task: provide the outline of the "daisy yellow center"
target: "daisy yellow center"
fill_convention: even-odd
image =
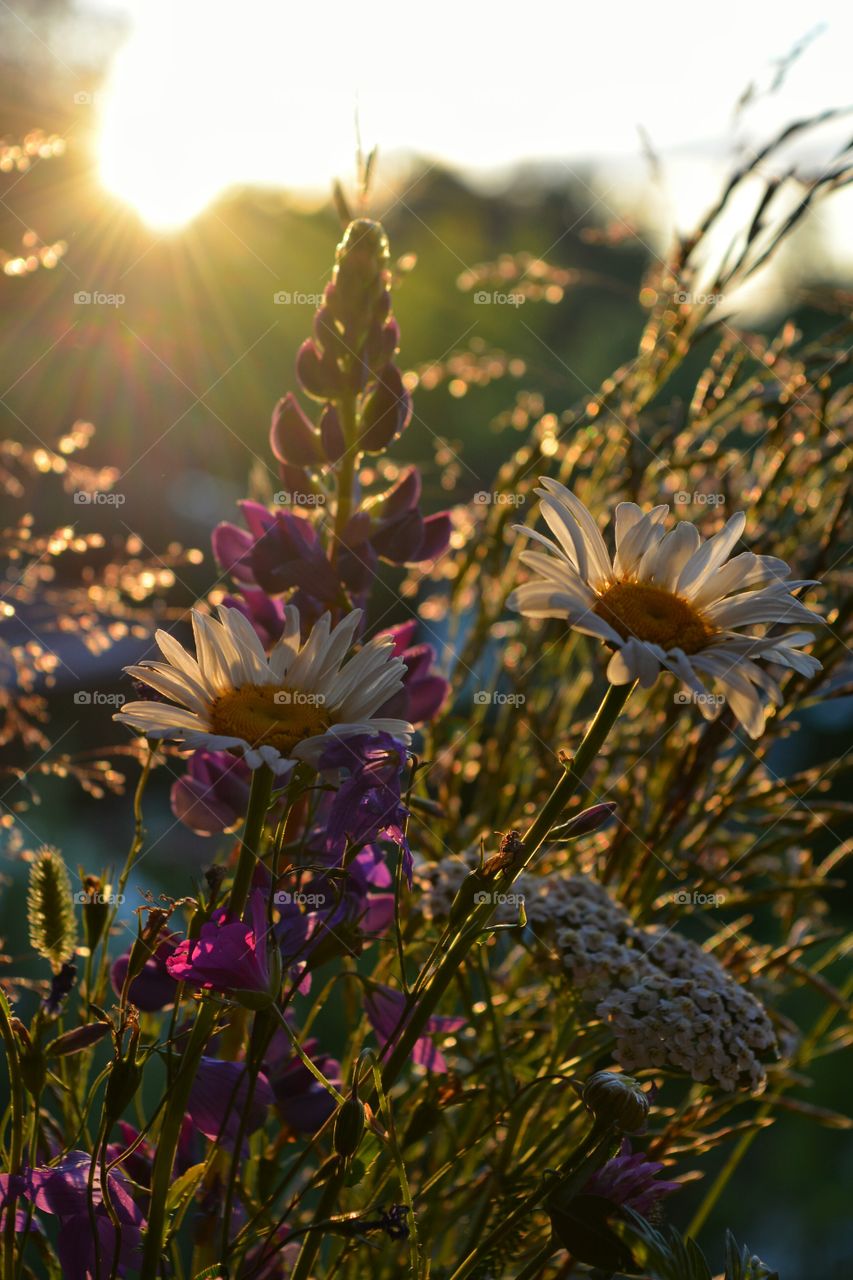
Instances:
[[[707,646],[715,631],[688,601],[662,588],[652,585],[630,582],[615,582],[599,596],[593,611],[608,622],[623,639],[634,638],[657,645],[666,650],[680,648],[687,654],[693,654]]]
[[[260,686],[246,685],[222,694],[213,703],[210,714],[212,731],[217,734],[241,738],[253,747],[270,745],[286,757],[303,739],[324,733],[329,728],[330,718],[325,714],[321,696],[272,685]]]

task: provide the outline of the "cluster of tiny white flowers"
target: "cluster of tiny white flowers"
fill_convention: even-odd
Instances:
[[[550,874],[542,877],[523,872],[512,885],[512,895],[522,895],[528,922],[535,931],[547,931],[575,990],[608,1025],[615,1039],[615,1057],[626,1070],[669,1067],[687,1072],[695,1081],[713,1081],[726,1090],[745,1088],[758,1093],[766,1082],[761,1059],[777,1051],[776,1035],[764,1008],[744,987],[734,981],[717,960],[692,941],[662,926],[640,928],[600,883],[584,875]],[[446,919],[459,887],[473,868],[458,858],[450,858],[420,866],[415,875],[420,892],[418,910],[429,919]],[[513,902],[496,904],[495,919],[503,924],[518,921],[518,906]]]

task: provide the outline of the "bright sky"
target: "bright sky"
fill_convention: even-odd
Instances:
[[[129,14],[131,35],[116,59],[102,108],[102,176],[106,186],[135,206],[153,226],[181,225],[228,185],[245,182],[327,192],[333,177],[352,178],[356,106],[366,148],[378,143],[381,157],[407,150],[485,174],[525,160],[632,162],[639,156],[638,125],[678,171],[679,211],[691,217],[692,204],[705,202],[712,161],[731,140],[732,107],[750,81],[769,86],[778,60],[809,33],[817,32],[777,95],[751,109],[748,136],[761,139],[790,119],[853,99],[849,61],[853,40],[853,5],[847,0],[777,0],[773,4],[734,0],[660,0],[652,5],[616,0],[578,4],[568,0],[438,0],[362,0],[89,0],[89,5]]]

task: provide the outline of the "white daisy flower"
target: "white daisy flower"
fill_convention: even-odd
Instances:
[[[298,609],[287,606],[283,635],[267,657],[254,629],[240,611],[220,606],[218,621],[194,610],[191,614],[197,658],[193,658],[171,635],[160,629],[155,636],[165,660],[128,667],[124,670],[156,691],[164,700],[127,703],[113,718],[153,736],[178,739],[191,749],[231,750],[242,754],[251,769],[266,764],[277,774],[286,773],[297,759],[316,764],[325,747],[335,738],[386,732],[408,744],[414,727],[406,721],[373,715],[403,685],[404,661],[391,655],[394,639],[384,636],[375,637],[346,662],[362,613],[355,609],[333,628],[328,612],[319,620],[301,647]]]
[[[615,553],[612,560],[594,518],[574,494],[551,478],[541,478],[541,511],[557,542],[522,525],[515,528],[547,549],[523,551],[521,561],[534,572],[534,579],[512,591],[508,605],[531,618],[565,618],[575,630],[598,637],[614,649],[606,673],[612,685],[638,681],[649,688],[666,667],[690,690],[707,720],[719,715],[721,701],[706,692],[703,677],[715,682],[733,713],[753,738],[762,734],[768,705],[781,701],[779,686],[754,660],[760,658],[810,676],[820,669],[820,662],[800,650],[815,637],[810,631],[767,635],[765,630],[823,621],[791,594],[794,589],[813,583],[789,579],[790,568],[780,559],[745,552],[729,558],[743,531],[746,517],[738,512],[711,539],[703,540],[695,526],[683,521],[667,532],[663,523],[670,509],[662,504],[645,513],[632,502],[618,504],[615,514]]]

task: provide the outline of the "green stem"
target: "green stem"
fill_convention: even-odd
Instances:
[[[206,1003],[201,1006],[177,1073],[170,1085],[167,1104],[160,1131],[152,1172],[150,1209],[142,1263],[142,1274],[153,1279],[159,1274],[166,1223],[166,1205],[171,1182],[173,1165],[191,1089],[196,1076],[199,1063],[216,1021],[216,1005]],[[246,904],[256,863],[259,859],[264,823],[272,792],[273,774],[266,766],[254,770],[240,853],[229,902],[231,915],[241,916]]]
[[[330,1174],[317,1205],[311,1225],[308,1229],[295,1265],[289,1280],[308,1280],[320,1243],[318,1225],[329,1218],[333,1211],[344,1182],[346,1169],[344,1161],[340,1159],[338,1168]]]
[[[451,1275],[450,1280],[466,1280],[484,1259],[509,1235],[516,1231],[529,1213],[555,1192],[560,1191],[563,1197],[582,1186],[592,1172],[606,1160],[613,1149],[616,1131],[612,1126],[595,1123],[572,1155],[554,1176],[545,1179],[531,1192],[484,1237]]]
[[[508,889],[517,877],[530,863],[545,841],[567,805],[582,785],[583,775],[598,755],[609,733],[619,716],[633,687],[626,685],[610,686],[573,759],[569,763],[524,838],[524,859],[511,873],[507,879],[494,884],[503,892]],[[488,899],[476,906],[444,955],[427,987],[421,991],[384,1069],[383,1083],[386,1090],[390,1089],[407,1060],[424,1027],[472,946],[492,917],[495,907]]]
[[[229,903],[229,912],[234,918],[242,916],[249,894],[255,867],[261,856],[261,844],[265,819],[270,805],[274,776],[269,768],[265,765],[253,771],[247,812],[238,864],[233,883]]]
[[[548,1241],[542,1246],[517,1275],[515,1280],[537,1280],[542,1274],[543,1269],[558,1247],[550,1236]]]
[[[102,937],[103,943],[101,959],[94,991],[91,986],[93,955],[87,958],[85,995],[87,1002],[102,1003],[108,987],[109,959],[108,942],[118,910],[118,904],[122,897],[131,872],[142,849],[145,836],[142,804],[159,744],[159,739],[148,741],[148,750],[134,794],[133,806],[134,832],[122,872],[119,878],[116,895]],[[80,1101],[84,1096],[87,1082],[84,1078],[81,1082],[82,1091]]]

